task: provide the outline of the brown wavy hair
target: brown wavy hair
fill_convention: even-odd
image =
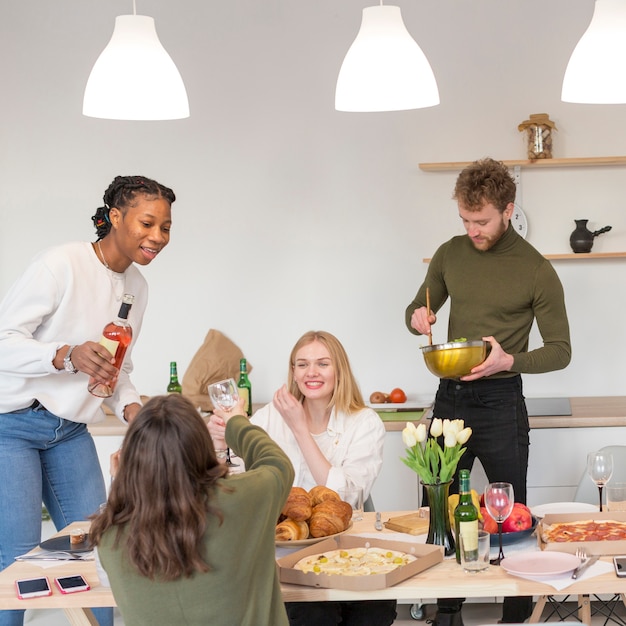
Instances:
[[[294,379],[295,358],[298,351],[305,345],[318,341],[327,348],[334,366],[335,376],[333,393],[329,402],[329,407],[335,406],[339,412],[354,413],[366,407],[361,392],[352,372],[347,354],[343,346],[335,336],[325,331],[307,331],[296,343],[291,352],[288,376],[288,389],[301,403],[304,398]]]
[[[467,211],[477,211],[483,208],[484,203],[492,203],[500,213],[503,213],[509,204],[515,202],[516,188],[515,181],[506,165],[499,161],[489,158],[485,158],[474,162],[465,168],[458,177],[452,197],[463,205]]]
[[[214,447],[206,425],[191,402],[183,396],[174,394],[150,399],[130,424],[122,446],[118,471],[112,484],[107,504],[103,511],[94,518],[90,530],[90,539],[96,546],[108,529],[118,527],[113,547],[118,547],[124,535],[123,547],[131,564],[145,577],[168,581],[190,576],[196,571],[205,572],[210,569],[204,553],[204,540],[208,515],[215,515],[222,521],[221,511],[211,505],[211,493],[218,479],[226,475],[228,468],[217,460]]]

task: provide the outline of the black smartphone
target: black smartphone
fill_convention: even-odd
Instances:
[[[51,595],[52,591],[48,579],[45,577],[38,577],[36,578],[15,580],[18,598],[25,599]]]
[[[86,580],[84,579],[82,575],[74,575],[70,576],[55,578],[55,582],[61,592],[65,594],[70,593],[89,590],[90,586]]]
[[[617,576],[626,578],[626,556],[617,556],[613,558],[615,570]]]

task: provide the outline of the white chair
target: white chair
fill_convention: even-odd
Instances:
[[[626,626],[626,621],[614,614],[621,601],[626,607],[626,594],[616,594],[608,600],[603,599],[593,593],[592,595],[578,595],[577,600],[577,607],[571,611],[564,606],[570,596],[566,596],[563,600],[557,601],[554,596],[541,596],[537,602],[532,616],[536,618],[540,617],[546,603],[551,607],[552,611],[545,620],[556,615],[561,622],[576,615],[585,623],[590,623],[591,615],[600,615],[605,618],[604,625],[610,620],[622,626]],[[597,505],[599,501],[598,488],[588,475],[585,464],[573,501]],[[613,461],[613,473],[610,482],[626,482],[626,446],[616,445],[604,446],[600,451],[612,453]],[[592,601],[596,602],[596,606],[592,606]]]

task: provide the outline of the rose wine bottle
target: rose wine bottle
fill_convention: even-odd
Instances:
[[[130,294],[124,294],[117,319],[107,324],[103,330],[102,336],[100,342],[111,353],[115,359],[114,367],[121,369],[126,352],[132,340],[132,329],[128,320],[128,315],[134,300],[134,296]],[[103,383],[99,383],[90,378],[88,389],[94,396],[105,398],[109,397],[113,395],[117,379]]]

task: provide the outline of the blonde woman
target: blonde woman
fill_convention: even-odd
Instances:
[[[287,383],[274,394],[273,401],[255,413],[251,419],[252,423],[263,428],[288,456],[295,469],[294,485],[308,489],[317,485],[324,485],[336,491],[344,488],[355,487],[362,489],[364,499],[368,498],[373,484],[381,469],[385,429],[377,413],[365,405],[344,348],[336,337],[326,331],[309,331],[298,340],[291,351]],[[374,624],[381,626],[392,624],[396,616],[395,601],[358,602],[287,603],[287,611],[291,626],[322,626],[340,623],[345,625]],[[224,427],[220,418],[213,415],[208,426],[217,448],[225,448]]]

